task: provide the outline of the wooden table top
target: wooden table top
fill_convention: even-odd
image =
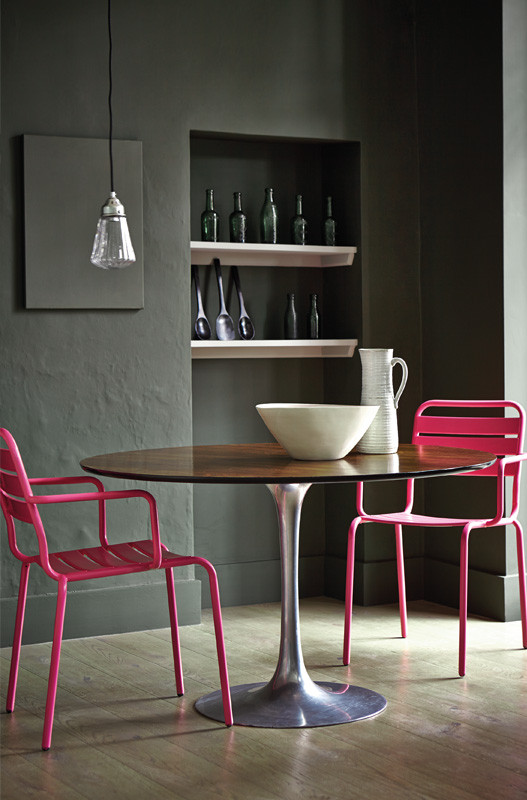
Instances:
[[[167,482],[226,483],[331,483],[425,477],[472,470],[487,467],[495,461],[495,455],[485,452],[446,447],[418,446],[402,444],[396,454],[365,454],[353,452],[343,459],[331,461],[304,461],[292,459],[279,444],[257,443],[175,447],[104,454],[85,458],[79,464],[88,472],[111,477]]]

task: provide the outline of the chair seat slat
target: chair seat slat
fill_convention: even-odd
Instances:
[[[70,551],[62,551],[53,555],[74,570],[88,570],[99,569],[100,566],[96,564],[86,555],[79,550],[74,550]]]
[[[57,552],[50,555],[50,560],[61,565],[62,569],[58,570],[64,575],[69,571],[93,571],[107,568],[109,571],[129,565],[148,564],[152,558],[127,544],[115,545],[108,548],[102,547],[86,548],[75,550]]]
[[[368,515],[364,515],[363,520],[368,522],[371,521],[379,523],[400,524],[410,526],[454,527],[464,526],[469,521],[478,522],[483,525],[488,521],[484,519],[476,520],[469,518],[457,518],[441,517],[421,514],[402,512],[371,515],[371,520]]]
[[[165,568],[168,566],[183,565],[187,563],[195,563],[192,556],[185,556],[171,552],[168,549],[162,548],[162,562],[161,566]],[[134,547],[138,547],[143,552],[151,556],[153,555],[153,545],[152,540],[144,540],[139,542],[134,542]]]
[[[153,543],[151,539],[146,539],[148,540],[143,540],[134,542],[134,549],[138,550],[142,553],[148,556],[153,557]]]
[[[123,560],[105,548],[101,547],[96,547],[92,548],[87,548],[80,551],[94,563],[94,568],[107,567],[111,568],[123,566]]]
[[[137,550],[128,543],[124,544],[112,545],[108,548],[111,552],[116,554],[124,560],[133,563],[141,563],[146,564],[152,561],[152,557],[144,554]]]
[[[72,568],[70,565],[66,564],[58,557],[61,554],[49,554],[49,561],[50,565],[55,572],[63,575],[67,575],[72,572]]]

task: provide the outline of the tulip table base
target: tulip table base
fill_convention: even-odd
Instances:
[[[325,682],[314,682],[309,679],[305,682],[299,683],[292,682],[279,688],[275,687],[272,680],[268,683],[245,684],[231,687],[231,698],[235,725],[269,728],[293,728],[326,726],[347,723],[365,719],[377,715],[386,708],[387,702],[383,696],[371,690],[353,685]],[[196,709],[205,716],[218,721],[224,721],[221,692],[217,691],[198,699],[195,704]]]
[[[267,484],[275,500],[278,515],[281,552],[282,587],[281,634],[278,664],[273,677],[268,683],[245,684],[231,687],[234,724],[258,727],[281,728],[314,727],[346,723],[374,716],[386,708],[386,698],[372,690],[346,684],[312,681],[305,667],[301,650],[298,599],[298,554],[301,505],[310,484]],[[216,691],[199,699],[194,706],[200,713],[215,720],[224,721],[221,692]]]

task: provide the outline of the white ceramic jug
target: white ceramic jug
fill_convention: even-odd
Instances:
[[[407,363],[402,359],[393,357],[393,349],[373,348],[358,348],[362,365],[362,382],[361,405],[378,405],[379,409],[371,425],[357,445],[356,450],[363,453],[395,453],[398,448],[398,431],[396,410],[407,381],[408,373]],[[392,370],[397,363],[402,367],[402,380],[394,397],[392,377]]]

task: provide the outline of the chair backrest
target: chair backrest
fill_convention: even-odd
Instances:
[[[414,420],[412,444],[449,446],[489,452],[497,456],[516,455],[522,452],[525,427],[525,411],[521,405],[513,401],[497,400],[468,401],[464,400],[432,400],[424,403],[418,408]],[[487,468],[463,474],[477,476],[497,476],[498,462]],[[506,466],[505,475],[518,477],[521,464],[516,463]],[[496,415],[497,410],[503,413]]]
[[[23,554],[17,546],[15,520],[27,523],[35,527],[40,548],[44,546],[47,551],[47,544],[40,515],[36,507],[31,505],[26,500],[33,495],[29,480],[16,443],[12,435],[5,428],[0,428],[0,446],[2,442],[7,446],[0,448],[0,503],[7,525],[10,549],[15,556],[24,561],[34,557]]]

